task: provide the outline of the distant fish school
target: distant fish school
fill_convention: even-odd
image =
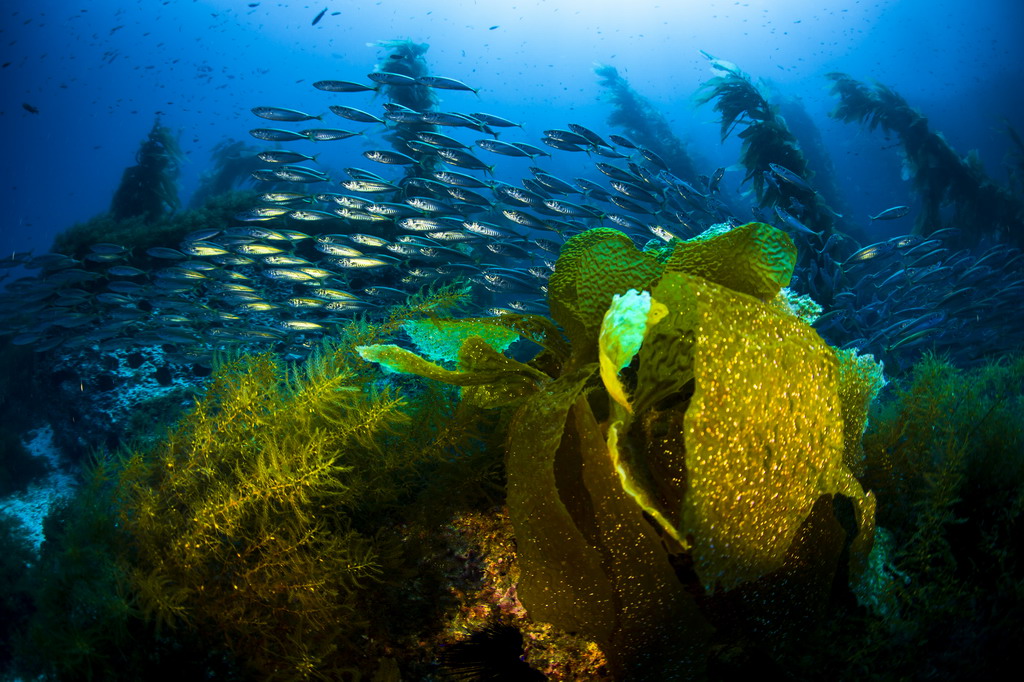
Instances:
[[[497,129],[522,128],[518,123],[494,114],[416,109],[401,102],[431,101],[430,89],[478,93],[478,89],[454,78],[376,71],[366,76],[372,85],[346,80],[319,80],[312,85],[324,93],[383,92],[389,99],[378,114],[335,102],[324,109],[347,122],[373,126],[362,130],[253,128],[250,136],[265,142],[328,142],[381,132],[393,148],[364,150],[361,157],[384,167],[379,171],[351,166],[340,179],[316,168],[324,154],[277,147],[256,154],[267,166],[251,173],[263,187],[256,204],[234,216],[238,224],[196,231],[177,244],[147,248],[149,268],[143,268],[127,246],[98,242],[81,261],[59,254],[16,254],[0,264],[38,269],[41,275],[11,283],[0,297],[0,328],[13,342],[43,351],[91,346],[111,352],[148,344],[169,346],[172,359],[207,364],[218,349],[271,344],[293,360],[309,353],[310,340],[357,315],[370,315],[426,287],[464,286],[468,314],[546,313],[546,285],[560,247],[568,237],[597,226],[614,226],[643,246],[693,238],[715,225],[718,230],[743,223],[721,196],[722,167],[693,181],[678,177],[659,153],[618,134],[602,135],[578,123],[544,130],[539,144],[497,138]],[[814,325],[838,344],[889,358],[924,345],[957,344],[973,310],[969,292],[980,289],[998,292],[992,306],[1021,295],[1024,284],[1010,274],[1022,264],[1019,250],[998,244],[982,254],[952,248],[954,233],[923,238],[907,235],[861,248],[839,233],[826,238],[796,218],[801,202],[791,198],[790,209],[778,204],[768,216],[753,208],[755,218],[780,226],[816,257],[793,278],[796,290],[836,301]],[[561,178],[537,164],[518,186],[493,178],[495,166],[484,155],[527,158],[534,163],[565,153],[584,153],[594,158],[595,177]],[[798,196],[814,197],[816,189],[793,171],[772,162],[764,173],[764,183],[791,187]],[[254,106],[253,115],[272,122],[303,123],[324,117],[284,107]],[[870,221],[899,219],[910,213],[908,206],[895,206],[870,217]],[[939,278],[951,284],[941,289],[922,286]],[[471,131],[473,140],[460,140],[458,131]]]

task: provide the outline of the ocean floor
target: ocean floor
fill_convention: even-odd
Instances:
[[[30,431],[23,443],[34,457],[45,458],[47,467],[50,472],[47,476],[31,483],[25,491],[0,499],[0,511],[6,511],[18,517],[25,526],[34,549],[38,552],[44,538],[43,531],[43,522],[53,505],[61,499],[72,494],[76,484],[75,477],[64,469],[61,462],[60,454],[53,441],[53,432],[52,427],[46,426]]]

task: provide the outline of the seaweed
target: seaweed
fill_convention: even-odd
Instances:
[[[247,189],[254,184],[252,172],[264,166],[257,156],[259,150],[245,142],[236,140],[224,140],[215,146],[211,154],[211,167],[201,175],[198,187],[192,196],[189,203],[190,208],[199,208],[209,203],[212,198],[239,189]]]
[[[691,182],[697,178],[697,170],[684,144],[673,132],[667,120],[648,100],[634,90],[614,66],[599,65],[594,68],[601,87],[605,88],[613,109],[608,118],[608,123],[623,129],[633,142],[657,151],[672,173]]]
[[[51,251],[79,258],[89,253],[91,244],[103,242],[120,244],[132,250],[126,262],[146,268],[149,260],[144,251],[151,246],[177,246],[189,232],[206,227],[219,229],[233,221],[236,213],[251,207],[253,199],[253,193],[238,191],[214,196],[202,207],[152,219],[141,216],[119,218],[111,213],[101,214],[85,222],[76,224],[55,236]]]
[[[835,211],[828,207],[823,197],[816,191],[805,188],[813,177],[806,158],[797,140],[784,119],[746,74],[730,63],[708,56],[713,68],[722,74],[703,83],[697,97],[698,105],[715,101],[714,108],[721,116],[720,135],[723,141],[740,128],[736,134],[741,140],[740,162],[747,170],[744,180],[751,183],[760,206],[775,206],[792,213],[805,225],[825,238],[834,230]],[[771,170],[773,165],[780,166],[804,181],[802,187],[777,179]]]
[[[463,341],[456,371],[438,366],[397,345],[358,346],[361,356],[392,371],[416,374],[462,387],[462,401],[509,415],[505,460],[508,505],[521,575],[516,592],[532,618],[597,641],[614,676],[630,680],[702,675],[710,652],[713,624],[743,632],[768,650],[777,650],[821,616],[837,581],[861,574],[873,534],[874,498],[860,487],[847,464],[860,458],[856,446],[877,376],[859,365],[843,378],[842,365],[860,360],[836,354],[776,298],[791,276],[797,253],[789,237],[769,225],[754,223],[676,243],[664,260],[637,250],[623,233],[600,227],[572,237],[564,246],[549,284],[549,308],[565,339],[542,338],[545,350],[528,364],[504,356],[478,335]],[[527,327],[521,319],[491,318],[489,324],[515,329]],[[540,330],[552,321],[535,318],[531,327]]]
[[[138,217],[146,221],[153,221],[177,210],[180,206],[177,181],[182,154],[176,138],[169,128],[162,125],[158,117],[147,137],[142,143],[136,154],[136,165],[128,168],[123,173],[121,182],[112,200],[110,211],[114,219],[121,220]]]
[[[1021,596],[1024,592],[1024,527],[1021,523],[1024,499],[1024,358],[1012,356],[971,369],[960,369],[933,353],[918,361],[906,377],[892,383],[873,406],[864,440],[864,482],[878,495],[878,541],[872,553],[871,565],[856,590],[859,607],[840,610],[809,646],[814,653],[792,661],[789,673],[798,680],[824,668],[839,671],[839,679],[862,679],[865,671],[885,670],[885,679],[965,679],[995,675],[1012,663],[1024,622]]]
[[[993,181],[985,172],[974,152],[962,158],[941,135],[930,130],[927,118],[908,104],[904,98],[887,86],[878,83],[870,87],[843,73],[834,72],[826,75],[833,82],[832,93],[840,100],[831,115],[840,121],[860,123],[870,130],[878,129],[898,135],[914,187],[920,197],[923,209],[917,217],[914,230],[916,234],[926,235],[946,227],[965,228],[965,236],[976,242],[986,233],[1017,244],[1024,243],[1024,203],[1021,198]]]

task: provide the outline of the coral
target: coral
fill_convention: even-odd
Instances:
[[[857,573],[870,548],[875,505],[844,464],[843,416],[837,356],[808,325],[774,302],[791,275],[795,254],[790,238],[767,225],[752,224],[676,244],[664,262],[635,248],[625,236],[607,228],[587,231],[567,241],[550,282],[548,305],[568,337],[568,358],[541,356],[531,365],[504,358],[476,336],[464,341],[457,370],[445,370],[397,346],[360,347],[364,359],[484,392],[484,399],[464,388],[464,398],[511,411],[506,449],[507,499],[522,574],[516,591],[532,618],[597,641],[615,675],[641,680],[701,672],[718,607],[742,613],[768,639],[794,621],[802,622],[822,612],[844,549],[849,549],[850,571]],[[833,507],[851,503],[852,528],[837,521]],[[595,390],[594,380],[602,357],[606,391]],[[703,277],[718,277],[743,290],[735,291]],[[677,574],[678,560],[692,567]],[[697,587],[710,596],[695,599]]]

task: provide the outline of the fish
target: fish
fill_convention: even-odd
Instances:
[[[611,147],[600,135],[582,125],[573,123],[569,123],[568,128],[573,132],[583,137],[592,145],[596,147]]]
[[[818,236],[818,232],[812,230],[797,219],[780,206],[776,205],[774,211],[783,225],[798,233],[810,236]]]
[[[402,153],[390,150],[369,150],[361,153],[369,160],[384,164],[395,165],[410,165],[419,164],[418,160]]]
[[[329,110],[340,117],[357,122],[376,123],[385,123],[384,120],[372,114],[356,108],[337,105],[330,105]]]
[[[311,156],[297,152],[285,150],[269,150],[257,154],[258,158],[267,163],[283,163],[287,164],[305,161],[311,161],[316,162],[318,156]]]
[[[398,73],[383,71],[379,71],[366,75],[371,80],[382,85],[397,86],[414,86],[420,83],[415,77]]]
[[[313,83],[313,87],[328,92],[358,92],[371,91],[376,92],[379,86],[370,86],[355,82],[339,80],[321,80]]]
[[[346,139],[363,134],[362,132],[333,128],[316,128],[301,131],[298,133],[302,138],[314,141],[333,141]]]
[[[518,127],[523,128],[522,124],[517,123],[505,118],[491,114],[489,113],[475,113],[469,114],[471,117],[479,121],[485,125],[495,127]]]
[[[303,133],[281,129],[267,128],[257,128],[249,131],[250,136],[266,141],[280,142],[310,139],[308,135]]]
[[[815,190],[801,177],[792,171],[778,164],[773,163],[769,163],[769,169],[774,176],[791,186],[804,192],[810,194],[816,194]]]
[[[267,106],[259,106],[251,109],[252,113],[257,116],[268,120],[286,122],[299,122],[311,120],[322,120],[322,115],[312,115],[291,109]]]
[[[326,7],[318,13],[314,18],[311,23],[312,27],[313,26],[317,25],[325,15],[328,10]]]
[[[461,81],[451,78],[436,76],[420,76],[415,79],[416,82],[424,86],[440,89],[468,91],[477,94],[478,90],[467,85]]]
[[[869,220],[891,220],[903,217],[909,214],[910,210],[909,206],[900,205],[886,209],[873,216],[869,216]]]
[[[476,146],[487,151],[507,156],[518,157],[530,157],[531,155],[518,146],[514,144],[494,139],[483,139],[475,141]]]

